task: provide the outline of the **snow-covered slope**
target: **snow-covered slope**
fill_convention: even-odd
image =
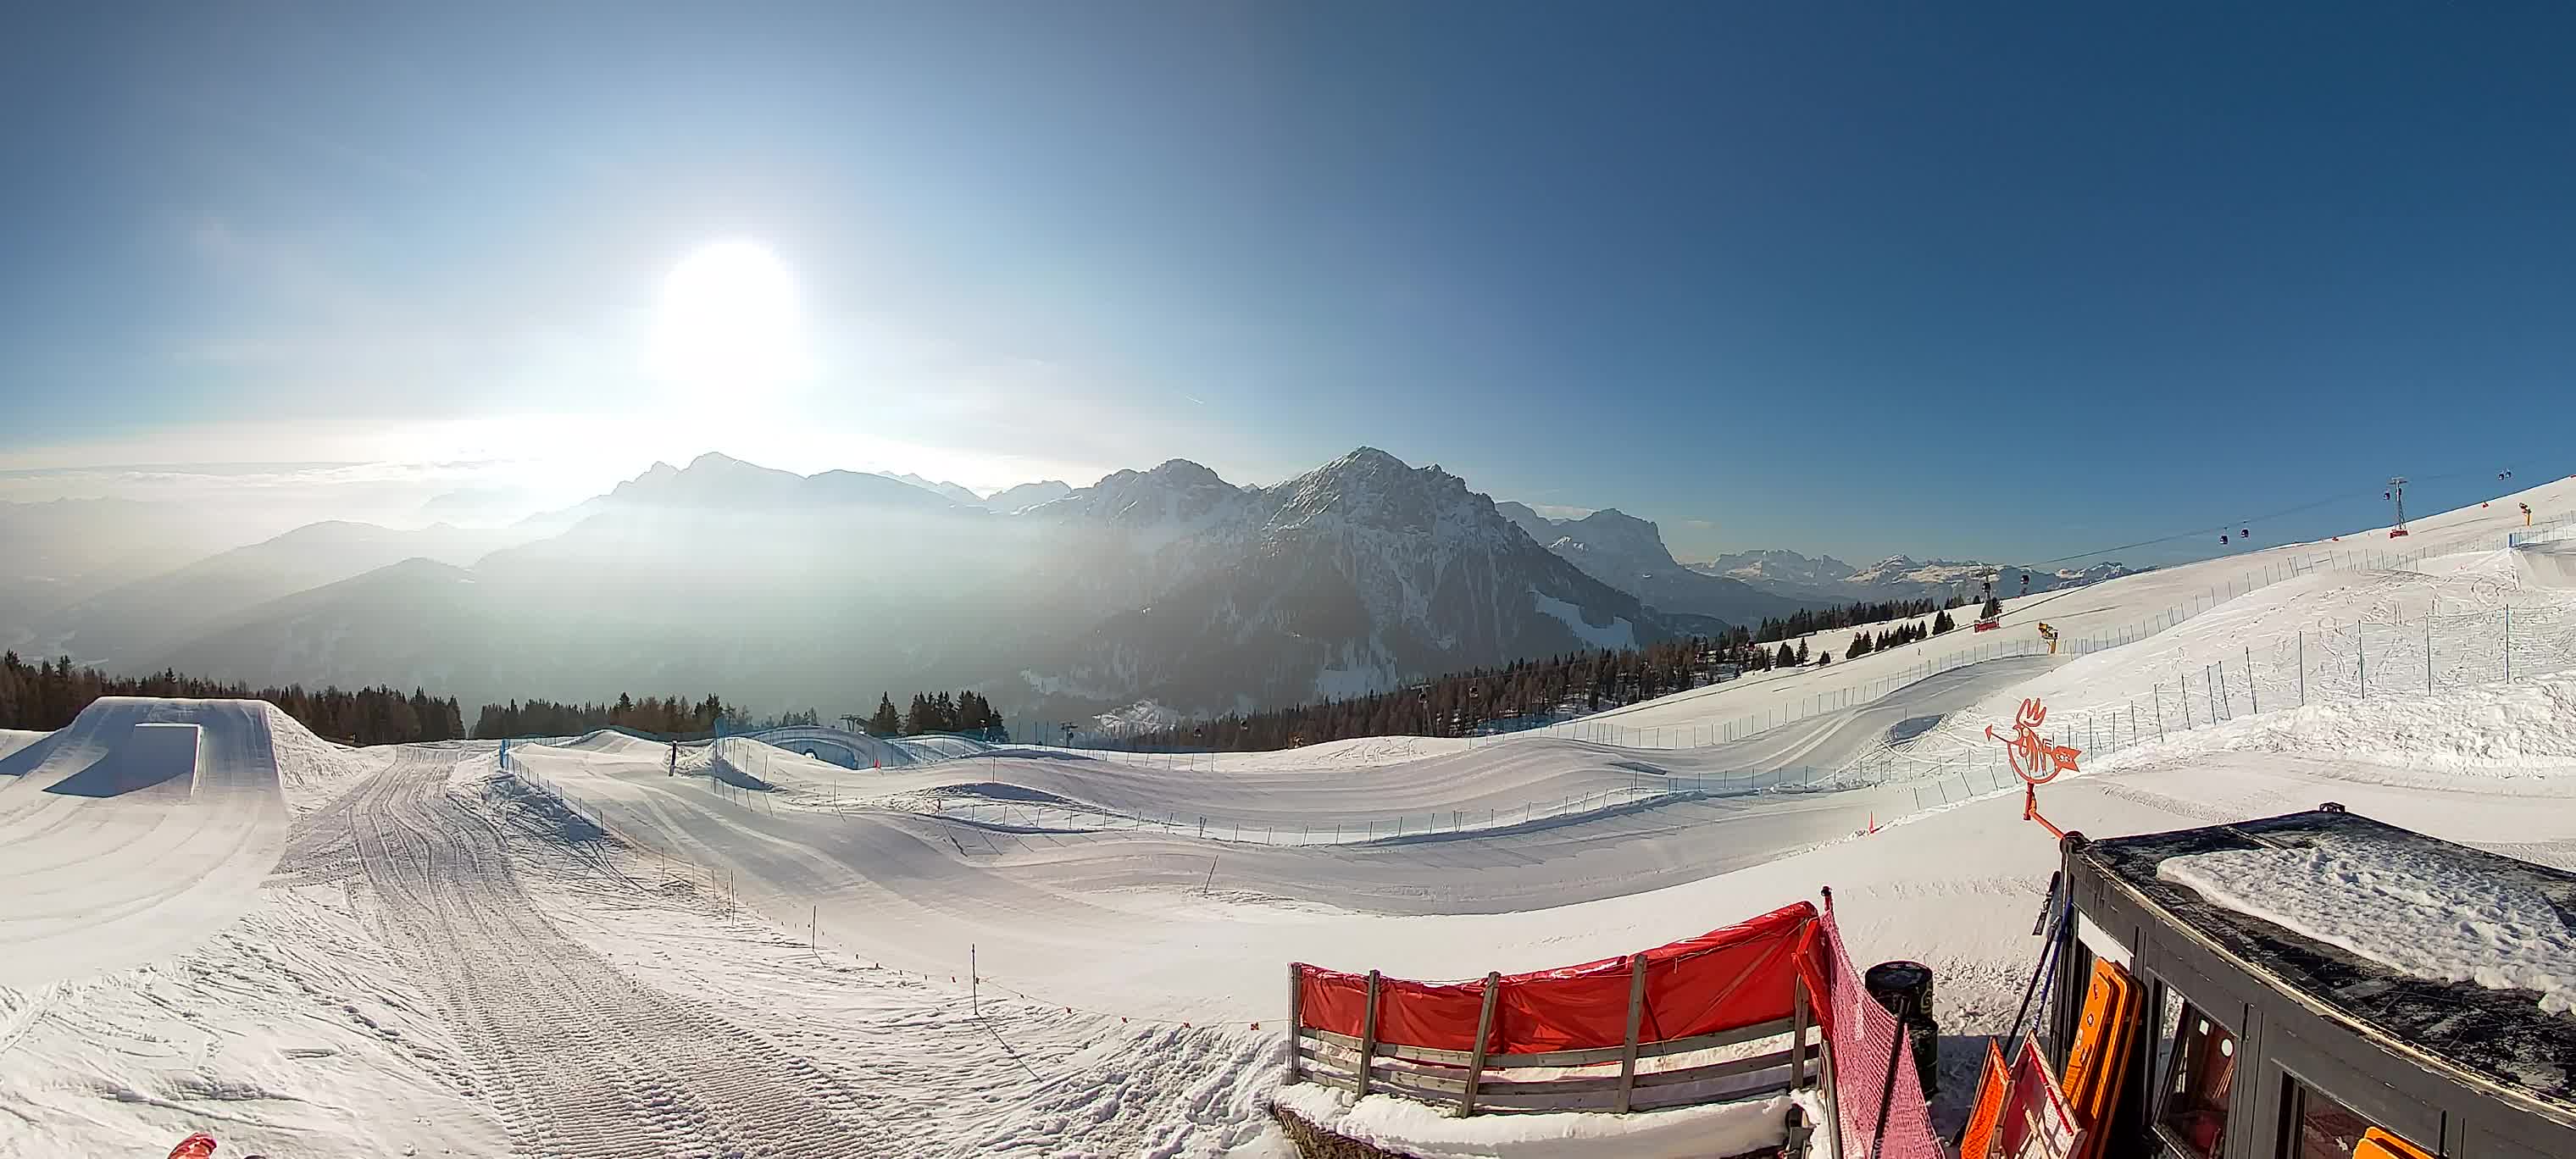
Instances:
[[[286,780],[334,783],[346,775],[331,750],[269,704],[250,701],[107,698],[90,705],[67,727],[0,756],[0,878],[10,885],[0,892],[0,986],[25,986],[82,976],[173,955],[238,918],[283,848],[287,832]]]
[[[1901,785],[1728,797],[1635,791],[1720,766],[1761,766],[1859,753],[1908,718],[1942,717],[1920,746],[2032,694],[2079,718],[2284,626],[2399,622],[2442,599],[2563,609],[2570,596],[2516,587],[2497,512],[2472,509],[2421,521],[2408,541],[2430,557],[2383,569],[2379,534],[2181,567],[2013,602],[2006,633],[2046,616],[2085,654],[1969,667],[1785,727],[1677,753],[1533,735],[1470,742],[1392,738],[1208,760],[1002,747],[893,771],[848,770],[781,754],[761,789],[666,768],[667,748],[611,740],[521,750],[515,775],[495,778],[490,748],[401,749],[394,769],[296,825],[297,856],[243,921],[172,962],[51,989],[0,993],[0,1091],[27,1154],[132,1154],[202,1116],[245,1150],[275,1154],[758,1149],[940,1154],[1213,1156],[1264,1143],[1263,1099],[1278,1075],[1279,967],[1291,959],[1433,980],[1563,965],[1662,943],[1831,888],[1854,956],[1926,961],[1939,977],[1944,1113],[1954,1125],[1987,1034],[2011,1019],[2038,951],[2029,927],[2060,855],[2006,778],[1924,800]],[[2575,866],[2576,728],[2570,670],[2444,683],[2437,691],[2262,711],[2118,750],[2041,790],[2051,820],[2098,836],[2181,828],[2341,801],[2353,811],[2531,861]],[[1636,707],[1676,731],[1740,719],[1742,696],[1813,698],[1883,661],[1892,682],[1913,659],[1899,651]],[[1407,816],[1403,834],[1315,842],[1259,841],[1217,821],[1279,831],[1388,813]],[[1508,822],[1511,800],[1597,787],[1638,796],[1631,805]],[[2576,509],[2576,482],[2519,495],[2546,514]],[[2198,612],[2141,637],[2127,634],[2188,600]]]

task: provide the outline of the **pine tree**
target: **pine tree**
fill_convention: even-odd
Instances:
[[[1797,665],[1805,665],[1810,657],[1808,641],[1802,638],[1798,643],[1795,659]]]
[[[1989,596],[1980,613],[1980,619],[1991,620],[2001,615],[2003,610],[1999,598]]]

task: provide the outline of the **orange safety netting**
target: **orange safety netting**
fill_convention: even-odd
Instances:
[[[1804,973],[1812,993],[1822,994],[1827,974],[1816,932],[1818,913],[1813,905],[1800,902],[1710,933],[1625,956],[1556,969],[1501,976],[1487,1049],[1491,1053],[1523,1053],[1622,1046],[1625,1041],[1634,956],[1645,962],[1645,991],[1638,1042],[1657,1042],[1727,1031],[1788,1018],[1794,1010],[1797,978]],[[1380,977],[1376,1041],[1417,1047],[1473,1051],[1486,982],[1430,983]],[[1297,969],[1301,1025],[1365,1038],[1369,976],[1328,970],[1300,963]]]

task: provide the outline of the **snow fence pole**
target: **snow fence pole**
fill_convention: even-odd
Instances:
[[[2504,632],[2504,647],[2503,656],[2504,678],[2507,683],[2512,681],[2511,657],[2512,635],[2511,606],[2507,605],[2503,610]]]
[[[2252,706],[2252,713],[2259,715],[2259,693],[2254,680],[2254,670],[2251,662],[2250,645],[2245,648],[2245,665],[2249,682],[2249,700]]]
[[[2367,637],[2366,622],[2356,622],[2357,654],[2357,671],[2360,699],[2367,700],[2366,645]]]
[[[1361,1047],[1356,1069],[1355,1095],[1366,1098],[1370,1087],[1372,1060],[1376,1048],[1381,973],[1373,968],[1367,976],[1366,1003]]]
[[[2428,695],[2435,691],[2434,663],[2432,625],[2433,616],[2429,613],[2425,621],[2425,641],[2427,649],[2427,675]]]
[[[1791,1057],[1791,1090],[1805,1087],[1807,1065],[1807,1030],[1810,1018],[1808,993],[1803,972],[1793,972],[1793,1003]]]
[[[2304,631],[2300,630],[2298,637],[2298,683],[2301,707],[2306,705],[2305,691],[2304,638]]]
[[[1905,1023],[1912,1011],[1914,999],[1912,993],[1900,997],[1899,1004],[1903,1009],[1896,1011],[1897,1031],[1893,1039],[1887,1063],[1887,1071],[1878,1105],[1869,1159],[1879,1159],[1892,1102],[1898,1066],[1908,1045],[1909,1039]]]
[[[1302,1044],[1302,975],[1297,963],[1291,962],[1288,967],[1290,981],[1287,1024],[1290,1037],[1287,1054],[1287,1071],[1283,1085],[1294,1085],[1300,1081],[1301,1061],[1299,1052]],[[1469,1082],[1470,1090],[1473,1090],[1474,1080],[1471,1076]]]

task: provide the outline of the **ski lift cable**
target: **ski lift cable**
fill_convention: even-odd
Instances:
[[[2042,560],[2024,566],[2035,567],[2072,561],[2190,538],[2225,532],[2256,522],[2279,518],[2358,498],[2366,498],[2366,490],[2319,500],[2244,519],[2149,539]],[[2409,480],[2412,486],[2458,478],[2483,472],[2459,471],[2440,475],[2419,477]]]

